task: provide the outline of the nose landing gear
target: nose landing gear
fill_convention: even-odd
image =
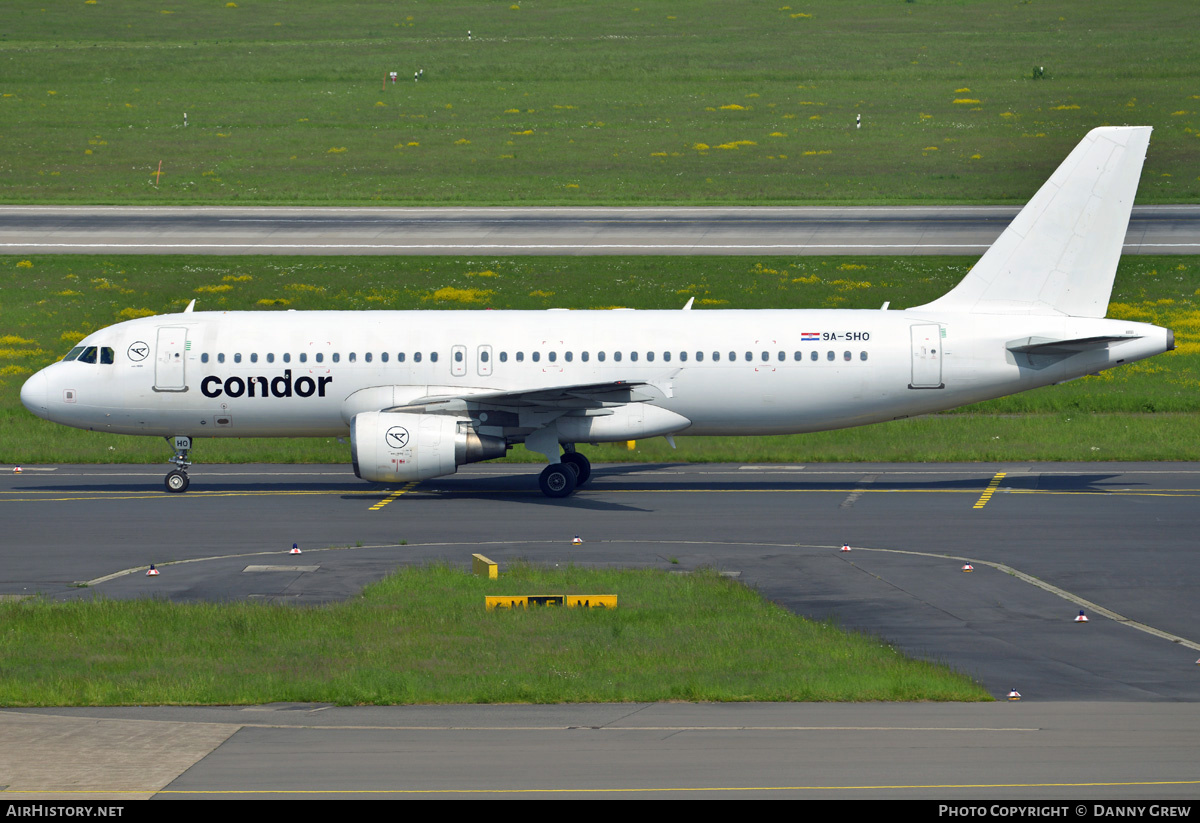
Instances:
[[[173,493],[181,493],[187,490],[190,482],[186,471],[192,464],[188,457],[191,446],[191,438],[187,436],[176,436],[172,438],[166,438],[169,442],[173,442],[176,454],[168,461],[178,467],[167,474],[164,481],[166,490]]]

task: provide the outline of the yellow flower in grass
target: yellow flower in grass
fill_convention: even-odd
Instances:
[[[432,300],[468,303],[476,303],[483,302],[495,293],[491,290],[468,288],[464,289],[450,286],[446,286],[422,297],[424,301]]]
[[[158,313],[150,309],[142,309],[129,307],[121,310],[118,314],[121,318],[128,319],[135,319],[145,317],[153,316]]]

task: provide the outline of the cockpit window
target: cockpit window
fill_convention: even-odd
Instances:
[[[84,347],[74,347],[64,356],[63,361],[64,362],[75,360],[84,349]]]
[[[100,351],[100,364],[111,365],[114,363],[114,349],[110,347],[102,347]]]
[[[89,346],[78,356],[78,361],[92,364],[96,364],[97,354],[97,347],[93,346]]]

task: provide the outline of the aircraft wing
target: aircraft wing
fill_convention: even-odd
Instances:
[[[642,381],[610,381],[515,390],[422,397],[403,405],[382,409],[387,412],[406,412],[429,413],[461,411],[469,409],[492,409],[512,411],[565,411],[597,409],[653,400],[656,395],[649,391],[654,384]]]

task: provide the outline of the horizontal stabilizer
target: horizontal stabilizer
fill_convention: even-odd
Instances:
[[[1063,340],[1058,340],[1046,338],[1032,337],[1012,341],[1005,346],[1010,352],[1029,354],[1071,354],[1102,349],[1109,344],[1131,340],[1140,339],[1141,335],[1119,335],[1115,336],[1101,336]]]
[[[916,310],[990,314],[1055,315],[1101,318],[1105,316],[1151,132],[1151,127],[1103,127],[1090,131],[959,284],[946,295]]]

